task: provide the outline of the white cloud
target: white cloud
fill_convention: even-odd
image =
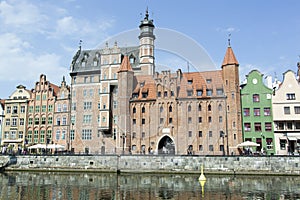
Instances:
[[[41,73],[45,74],[51,77],[57,77],[57,74],[64,74],[68,73],[68,69],[61,67],[60,60],[60,56],[53,54],[47,53],[41,54],[37,54],[30,51],[31,47],[29,43],[16,36],[15,34],[7,34],[9,33],[0,35],[0,69],[1,73],[0,76],[0,80],[7,80],[12,81],[17,80],[21,81],[26,80],[31,80],[34,82],[38,78]],[[55,80],[58,81],[59,79]]]
[[[40,12],[39,8],[33,4],[30,3],[25,0],[11,0],[7,1],[4,1],[0,2],[0,18],[2,19],[2,23],[7,26],[11,26],[12,27],[25,29],[26,28],[31,28],[32,24],[35,27],[39,26],[43,20],[45,20],[46,16],[42,15]]]
[[[225,32],[229,33],[238,32],[240,31],[240,29],[232,27],[223,28],[219,27],[216,29],[218,32]]]

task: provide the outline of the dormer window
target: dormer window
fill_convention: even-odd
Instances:
[[[148,92],[143,92],[142,94],[142,98],[147,98],[148,96]]]
[[[138,93],[133,93],[132,96],[132,98],[138,98]]]
[[[206,79],[206,83],[209,84],[212,82],[212,79]]]

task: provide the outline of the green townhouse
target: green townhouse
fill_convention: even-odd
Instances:
[[[256,147],[251,147],[251,150],[253,153],[269,155],[274,155],[275,150],[273,122],[272,111],[272,96],[273,90],[265,85],[263,81],[263,75],[257,70],[252,70],[246,77],[246,83],[241,85],[241,91],[242,123],[243,141],[251,141],[260,145]]]

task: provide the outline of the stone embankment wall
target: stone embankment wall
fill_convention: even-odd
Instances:
[[[200,173],[201,165],[203,165],[205,173],[213,173],[220,174],[224,173],[229,174],[266,174],[271,175],[275,174],[282,175],[300,175],[300,157],[293,156],[289,157],[278,157],[274,156],[270,157],[263,157],[225,156],[221,157],[215,156],[170,156],[142,155],[126,155],[122,156],[114,155],[109,156],[93,155],[59,156],[39,156],[27,155],[25,156],[18,156],[11,158],[14,161],[4,170],[35,170],[58,171],[74,171],[107,172],[123,172],[144,173],[148,172],[163,173]],[[5,160],[9,156],[0,156],[0,164],[2,159]]]

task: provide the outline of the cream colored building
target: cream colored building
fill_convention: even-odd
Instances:
[[[27,90],[25,86],[19,85],[9,98],[5,100],[4,109],[5,110],[4,114],[2,130],[2,138],[1,145],[7,150],[11,149],[15,152],[23,149],[27,141],[25,135],[26,137],[26,129],[27,115],[28,101],[31,97],[31,91]]]
[[[274,94],[272,98],[273,115],[274,127],[274,134],[276,146],[276,155],[280,155],[299,154],[300,146],[300,88],[299,81],[296,77],[293,71],[289,70],[283,74],[283,81],[280,85],[278,90],[274,91]]]

